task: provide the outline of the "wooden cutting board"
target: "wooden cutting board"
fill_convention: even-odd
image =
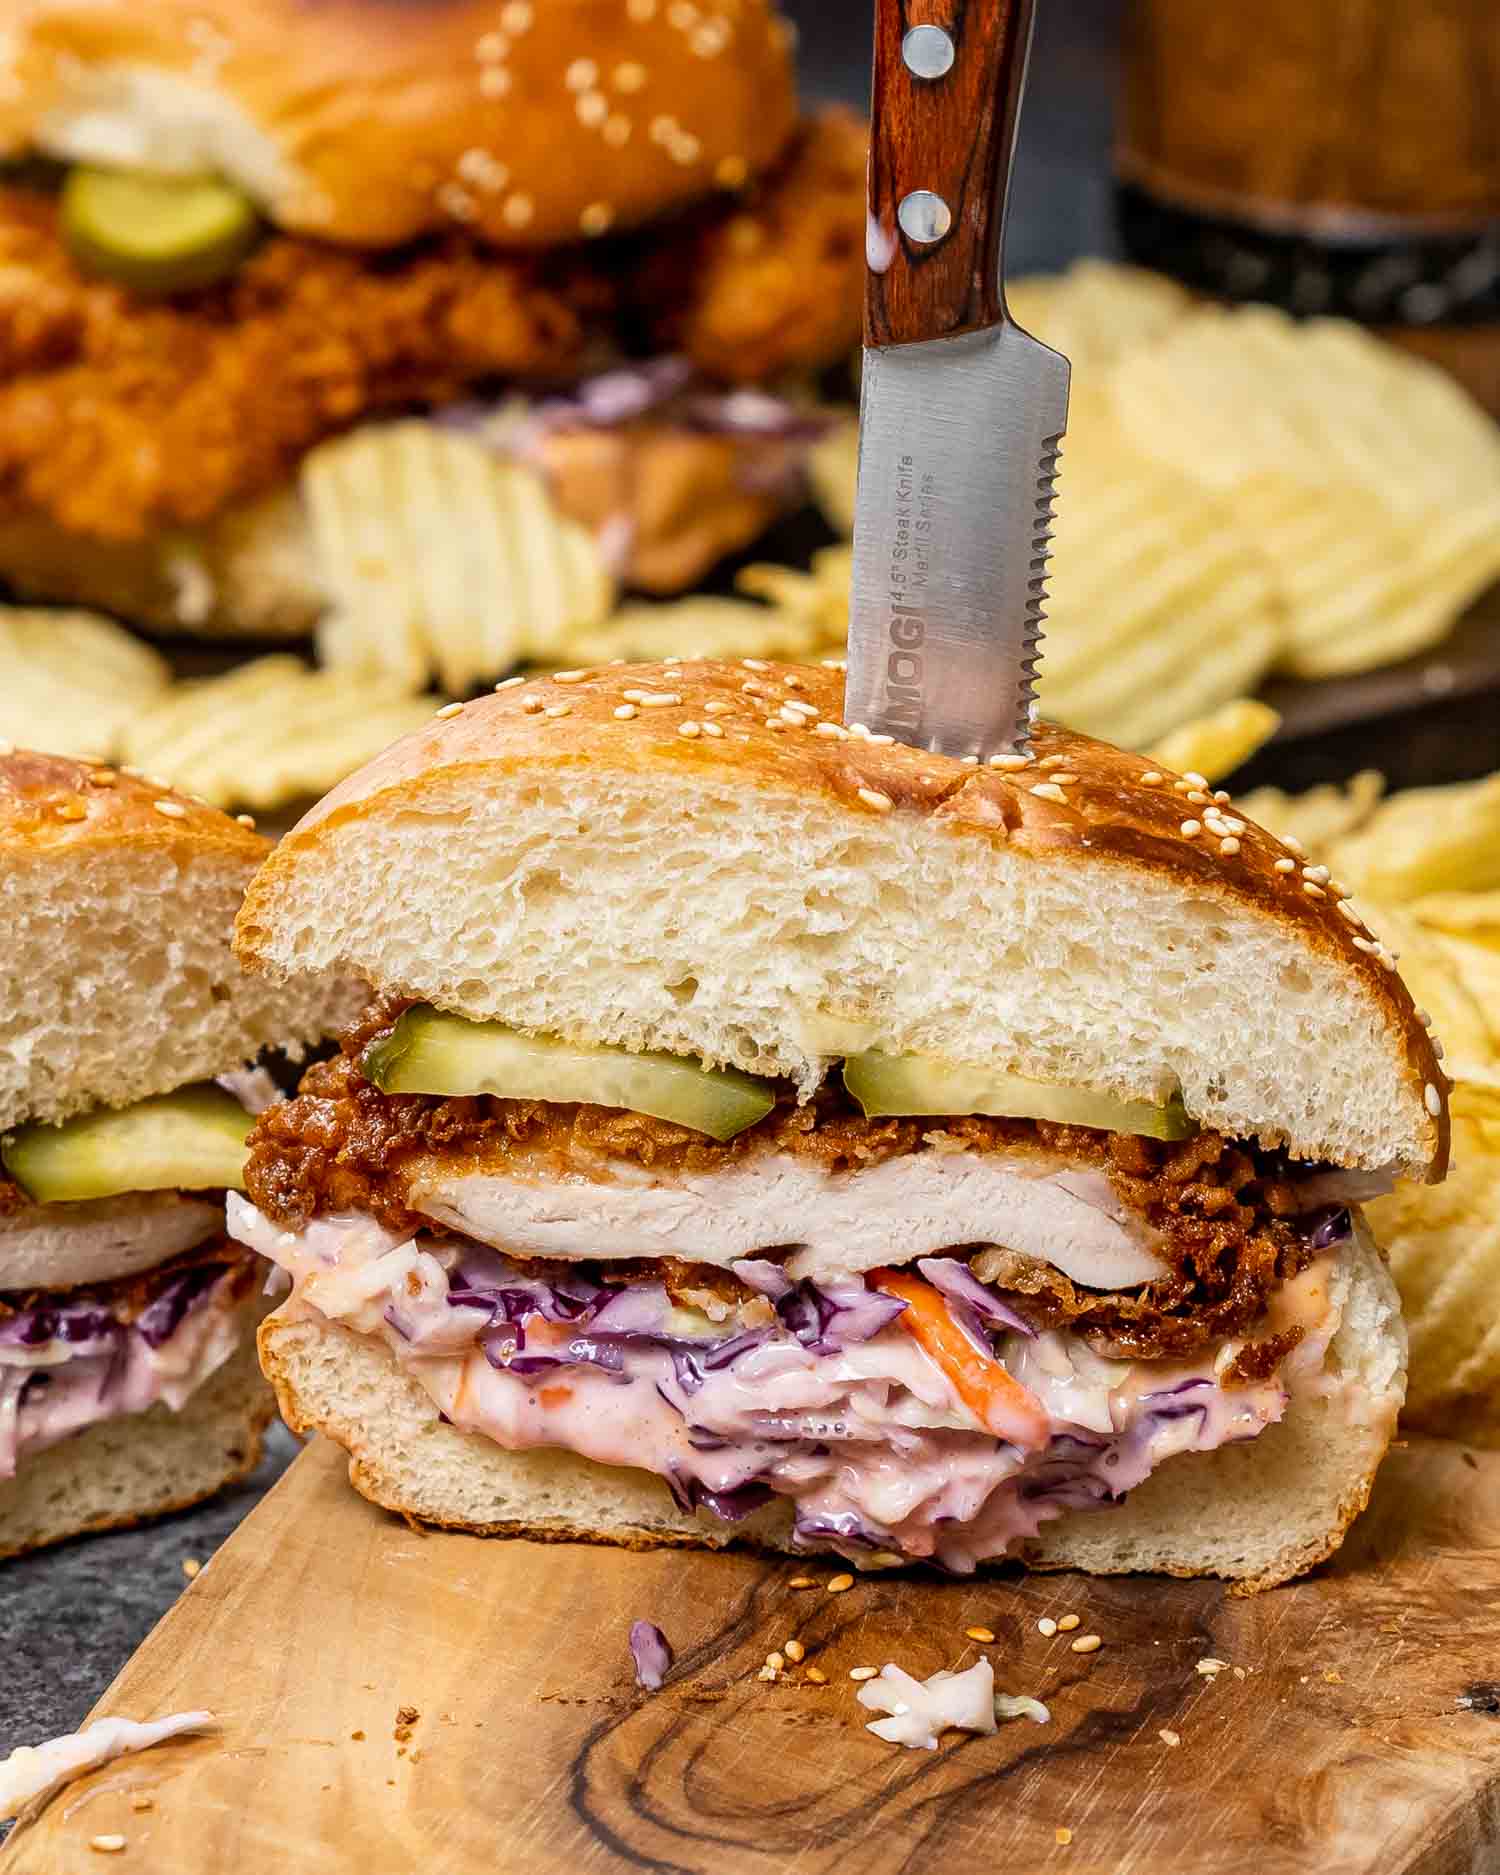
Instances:
[[[1489,1875],[1500,1868],[1500,1457],[1417,1441],[1388,1460],[1372,1506],[1334,1565],[1299,1585],[1245,1600],[1205,1582],[1005,1576],[961,1583],[906,1575],[827,1594],[830,1566],[670,1551],[639,1553],[417,1533],[351,1493],[339,1451],[314,1441],[147,1639],[95,1710],[140,1718],[207,1705],[225,1719],[219,1737],[174,1742],[73,1784],[16,1829],[0,1860],[7,1875],[132,1868],[158,1875],[502,1875],[647,1870],[659,1875],[921,1875],[945,1869],[1121,1875]],[[991,1738],[947,1734],[938,1752],[899,1751],[866,1733],[848,1669],[892,1659],[921,1675],[975,1658],[965,1627],[989,1627],[998,1685],[1045,1699],[1052,1723],[1011,1722]],[[634,1687],[625,1637],[634,1617],[656,1620],[677,1647],[678,1666],[656,1696]],[[1075,1612],[1106,1644],[1086,1657],[1036,1631],[1039,1617]],[[756,1678],[768,1650],[797,1636],[807,1657],[772,1685]],[[93,1836],[126,1836],[114,1857],[88,1850]],[[1205,1657],[1229,1663],[1211,1679],[1196,1669]]]

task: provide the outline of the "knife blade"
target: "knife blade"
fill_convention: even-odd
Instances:
[[[876,0],[865,339],[845,719],[916,746],[977,759],[1025,746],[1033,709],[1057,462],[1067,414],[1068,360],[1016,326],[1005,305],[1002,268],[1005,210],[1033,13],[1032,0]]]

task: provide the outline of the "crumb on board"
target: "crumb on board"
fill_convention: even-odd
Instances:
[[[1073,1831],[1068,1826],[1057,1826],[1054,1833],[1056,1843],[1060,1846],[1066,1846],[1072,1843],[1073,1837]]]
[[[187,1557],[181,1561],[181,1569],[184,1576],[187,1580],[191,1581],[197,1577],[201,1570],[202,1564],[197,1558]]]
[[[1081,1624],[1081,1617],[1075,1613],[1069,1613],[1060,1618],[1056,1623],[1058,1632],[1067,1632],[1077,1629]]]
[[[1163,1744],[1174,1748],[1180,1745],[1181,1741],[1180,1734],[1171,1728],[1162,1728],[1157,1734]]]

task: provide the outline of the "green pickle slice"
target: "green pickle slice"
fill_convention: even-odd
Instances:
[[[1125,1100],[1079,1087],[1038,1082],[926,1057],[867,1051],[847,1058],[843,1069],[844,1083],[867,1117],[980,1115],[1036,1119],[1170,1140],[1186,1138],[1197,1129],[1176,1094],[1163,1104]]]
[[[62,190],[61,227],[72,254],[86,269],[142,292],[167,293],[206,286],[232,272],[253,245],[259,224],[256,208],[242,191],[215,176],[174,177],[80,166],[70,170]]]
[[[710,1069],[693,1060],[664,1053],[633,1053],[621,1047],[570,1043],[553,1037],[526,1035],[499,1023],[473,1022],[419,1005],[404,1012],[390,1032],[369,1045],[360,1061],[364,1077],[383,1092],[457,1096],[482,1095],[563,1103],[577,1102],[632,1110],[726,1140],[765,1117],[776,1103],[772,1084],[735,1069]]]
[[[230,1094],[213,1085],[186,1088],[118,1110],[101,1109],[60,1124],[20,1126],[0,1144],[0,1161],[11,1178],[37,1203],[82,1201],[130,1192],[170,1189],[199,1190],[242,1187],[248,1135],[255,1121]]]

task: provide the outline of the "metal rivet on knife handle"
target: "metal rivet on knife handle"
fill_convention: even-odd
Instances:
[[[952,227],[952,213],[946,201],[936,193],[927,189],[909,192],[901,201],[897,213],[899,226],[909,238],[923,244],[929,244],[943,238]]]
[[[902,57],[907,68],[914,76],[927,80],[936,80],[946,75],[952,68],[955,56],[954,42],[946,31],[935,25],[919,25],[909,29],[902,40]]]

